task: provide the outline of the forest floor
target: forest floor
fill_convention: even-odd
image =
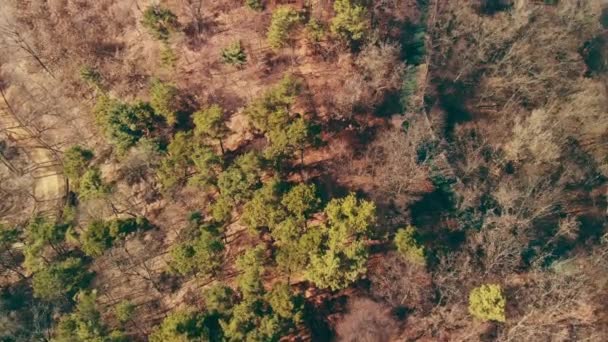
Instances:
[[[19,170],[24,173],[30,173],[34,180],[32,192],[36,202],[36,206],[35,211],[39,213],[56,213],[58,209],[63,207],[63,201],[66,197],[68,186],[67,178],[63,175],[63,167],[60,159],[51,149],[47,147],[41,139],[37,137],[31,129],[24,125],[20,119],[10,112],[10,110],[0,114],[0,128],[4,128],[4,133],[24,151],[28,158],[30,165],[24,170]]]

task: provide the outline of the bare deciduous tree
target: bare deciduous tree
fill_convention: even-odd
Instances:
[[[426,271],[423,266],[404,261],[402,257],[396,254],[392,253],[385,257],[381,265],[369,272],[368,276],[372,284],[371,289],[372,294],[384,300],[392,306],[396,308],[405,307],[409,309],[417,309],[423,312],[428,309],[432,298],[432,289],[430,276]]]

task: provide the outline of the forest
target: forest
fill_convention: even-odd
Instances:
[[[400,341],[608,342],[608,0],[0,0],[0,342],[51,342],[354,341],[369,342]]]

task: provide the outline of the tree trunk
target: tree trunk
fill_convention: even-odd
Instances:
[[[221,148],[222,157],[225,153],[225,152],[222,139],[221,138],[217,139],[219,140],[220,150]]]

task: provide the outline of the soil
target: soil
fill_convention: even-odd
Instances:
[[[23,173],[30,173],[34,180],[32,192],[36,201],[36,212],[41,213],[57,214],[63,206],[63,202],[67,195],[68,189],[68,183],[67,179],[63,174],[63,169],[61,161],[56,153],[49,149],[43,141],[35,136],[32,130],[22,124],[21,120],[8,111],[0,115],[0,127],[6,127],[4,133],[12,140],[27,154],[30,164],[26,170],[19,170]]]

